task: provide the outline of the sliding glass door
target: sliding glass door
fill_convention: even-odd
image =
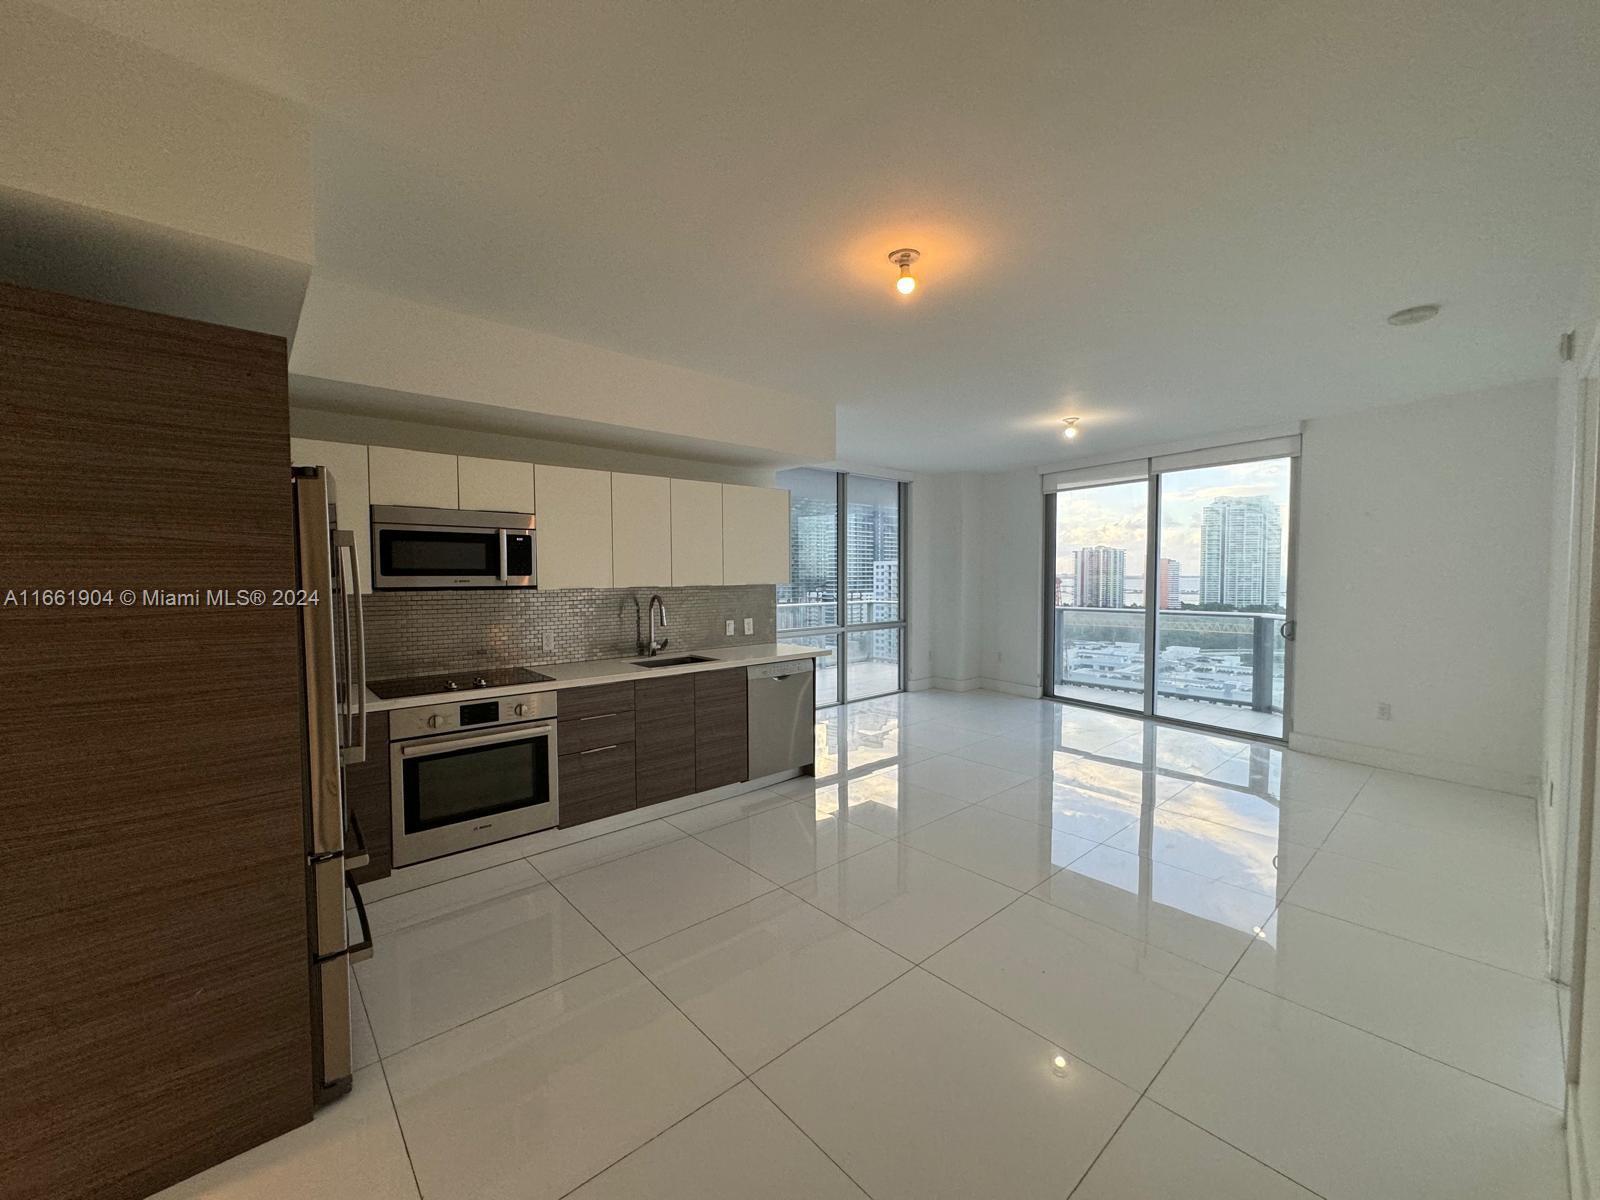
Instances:
[[[903,691],[905,520],[907,484],[894,480],[806,468],[778,472],[778,483],[791,491],[791,580],[778,588],[778,630],[781,641],[824,648],[829,654],[817,662],[816,701],[819,707]]]
[[[1091,472],[1064,473],[1068,480],[1046,495],[1046,556],[1054,575],[1046,601],[1047,685],[1051,696],[1258,736],[1284,737],[1291,623],[1288,619],[1294,458],[1287,454],[1239,462],[1192,465],[1185,461],[1154,459]]]
[[[1174,471],[1159,475],[1160,553],[1157,570],[1162,585],[1156,614],[1155,715],[1272,737],[1282,737],[1286,670],[1287,565],[1290,526],[1291,458]]]
[[[1103,484],[1059,493],[1053,498],[1054,568],[1051,673],[1053,696],[1144,711],[1146,626],[1145,571],[1147,540],[1148,489],[1144,480]]]

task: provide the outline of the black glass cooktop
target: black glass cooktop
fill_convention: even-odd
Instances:
[[[479,689],[514,686],[552,681],[552,677],[520,666],[472,671],[425,675],[369,682],[368,687],[378,697],[386,700],[416,696],[470,691]]]

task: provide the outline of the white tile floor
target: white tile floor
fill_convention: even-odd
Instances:
[[[1088,710],[986,693],[924,693],[862,702],[818,718],[820,776],[703,806],[685,801],[402,871],[374,891],[375,957],[359,968],[356,1090],[307,1126],[173,1189],[170,1197],[697,1197],[1052,1197],[1056,1200],[1562,1197],[1560,989],[1546,979],[1533,802]]]

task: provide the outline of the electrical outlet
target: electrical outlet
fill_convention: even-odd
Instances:
[[[553,653],[555,649],[555,636],[553,632],[549,631],[544,631],[542,635],[542,645],[544,653]]]
[[[725,634],[730,637],[735,635],[735,621],[729,618],[725,623]]]
[[[743,630],[746,635],[753,634],[754,628],[753,618],[749,617],[745,617],[743,623]]]
[[[1392,708],[1390,702],[1379,702],[1377,706],[1377,719],[1384,721],[1388,721],[1392,719]]]

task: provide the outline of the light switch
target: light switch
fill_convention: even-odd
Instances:
[[[542,635],[542,641],[543,651],[547,653],[554,653],[555,645],[555,637],[553,632],[549,631],[544,631]]]
[[[735,621],[729,618],[725,623],[725,634],[730,637],[735,635]]]
[[[745,635],[753,634],[754,630],[753,618],[745,616],[743,626]]]

